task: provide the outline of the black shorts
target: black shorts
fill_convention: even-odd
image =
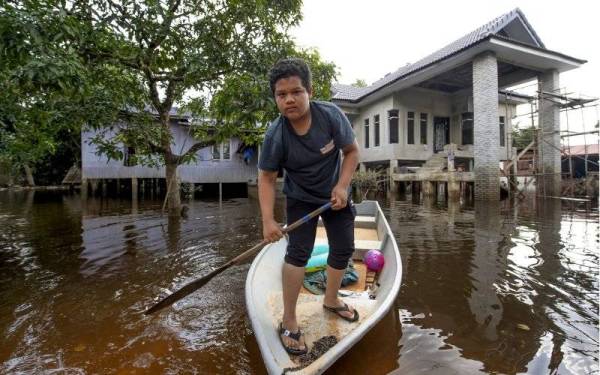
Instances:
[[[351,199],[345,208],[335,211],[330,209],[325,211],[321,214],[329,242],[329,252],[327,264],[335,269],[341,270],[346,268],[354,250],[354,220],[357,213]],[[318,221],[318,216],[288,233],[289,240],[285,257],[285,262],[297,267],[304,267],[311,255],[314,245]],[[288,225],[320,207],[319,204],[310,203],[287,197],[287,221]]]

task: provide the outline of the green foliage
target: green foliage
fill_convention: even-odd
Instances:
[[[360,88],[364,88],[368,86],[367,82],[363,79],[357,79],[353,84],[352,82],[352,86],[358,87]]]
[[[239,74],[231,74],[227,76],[223,85],[212,98],[210,106],[210,114],[216,119],[221,130],[220,134],[225,138],[235,135],[239,137],[247,144],[256,144],[262,141],[262,136],[269,123],[279,115],[268,81],[268,72],[276,61],[284,57],[299,57],[304,59],[311,68],[313,79],[313,99],[320,100],[329,100],[331,96],[331,82],[336,78],[335,64],[322,61],[318,51],[313,49],[303,50],[295,50],[293,44],[287,43],[270,56],[266,56],[262,64],[254,67],[253,72],[246,72]]]
[[[533,141],[535,133],[535,131],[533,128],[529,128],[521,129],[515,128],[512,132],[513,146],[519,150],[523,149]]]
[[[352,184],[353,188],[359,190],[362,194],[364,199],[367,195],[369,191],[377,191],[385,182],[385,172],[376,170],[367,170],[365,171],[356,171],[353,176],[352,180]]]
[[[45,7],[52,3],[31,1],[26,3],[14,2],[0,4],[0,84],[0,157],[11,165],[14,173],[22,166],[28,165],[33,167],[57,152],[60,147],[70,149],[70,155],[79,155],[80,129],[83,124],[102,124],[114,120],[119,109],[128,104],[125,100],[136,84],[134,80],[108,66],[87,66],[85,59],[79,54],[75,43],[69,39],[74,32],[76,21],[65,12],[53,12]]]
[[[159,1],[101,0],[17,0],[0,3],[0,156],[16,164],[38,163],[43,157],[78,141],[83,126],[98,130],[95,141],[100,151],[112,158],[123,158],[123,145],[135,147],[138,162],[153,165],[176,165],[192,160],[196,150],[232,136],[238,136],[248,143],[257,143],[267,122],[275,118],[276,112],[266,80],[267,71],[278,58],[289,56],[300,56],[306,58],[313,69],[315,98],[329,99],[331,82],[335,75],[335,65],[322,62],[316,50],[298,51],[286,34],[301,18],[301,0],[163,0]],[[190,132],[196,136],[197,143],[182,156],[171,150],[173,139],[169,123],[174,104],[191,113],[195,120]]]

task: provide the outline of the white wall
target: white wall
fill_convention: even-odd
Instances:
[[[412,160],[425,161],[433,155],[434,133],[433,121],[434,117],[450,117],[450,142],[457,144],[463,149],[463,156],[473,157],[473,145],[462,145],[461,113],[472,111],[472,97],[468,95],[458,96],[420,88],[411,88],[389,96],[373,104],[355,109],[345,109],[352,112],[352,120],[353,126],[361,152],[360,162],[369,162],[393,160]],[[510,137],[512,126],[511,118],[516,112],[515,105],[499,103],[499,116],[505,116],[506,146],[510,145],[512,141]],[[389,144],[389,134],[388,111],[394,109],[399,110],[399,144]],[[414,144],[407,144],[407,112],[415,112]],[[420,113],[427,113],[428,117],[427,134],[427,145],[420,144]],[[374,147],[374,117],[378,113],[380,117],[380,143],[379,147]],[[368,149],[364,148],[365,133],[364,120],[369,118],[370,145]],[[506,147],[499,147],[499,160],[510,159],[512,150]]]

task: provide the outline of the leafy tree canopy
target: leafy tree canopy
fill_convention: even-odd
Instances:
[[[98,130],[97,144],[100,151],[114,158],[122,158],[122,143],[135,146],[140,159],[165,165],[168,183],[175,180],[177,165],[192,159],[197,150],[231,136],[240,135],[246,142],[255,143],[266,120],[274,118],[275,110],[266,80],[266,72],[275,61],[283,57],[300,55],[308,59],[315,75],[316,97],[328,98],[331,79],[335,76],[335,66],[322,62],[316,50],[297,51],[286,33],[301,20],[301,0],[150,0],[142,1],[120,0],[22,0],[3,2],[0,6],[0,41],[2,90],[0,118],[2,122],[2,151],[16,160],[31,161],[59,146],[57,135],[65,126],[77,135],[82,123]],[[170,121],[176,104],[183,111],[190,111],[196,120],[190,128],[198,141],[186,150],[174,150]],[[116,130],[109,127],[124,118]]]

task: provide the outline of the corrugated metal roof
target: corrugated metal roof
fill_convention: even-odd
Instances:
[[[594,154],[598,154],[599,152],[599,145],[597,144],[588,144],[586,149],[586,145],[577,145],[563,148],[565,154],[576,155],[585,155],[586,153],[589,155]],[[570,153],[569,151],[570,148]]]
[[[491,35],[495,34],[501,30],[516,18],[519,17],[527,26],[538,44],[543,48],[545,47],[541,40],[532,28],[519,8],[515,8],[514,10],[502,15],[487,23],[468,34],[420,60],[412,64],[407,65],[394,72],[389,74],[365,88],[359,88],[348,85],[334,83],[333,88],[334,94],[332,99],[354,101],[376,91],[389,83],[409,75],[414,72],[472,46]]]

